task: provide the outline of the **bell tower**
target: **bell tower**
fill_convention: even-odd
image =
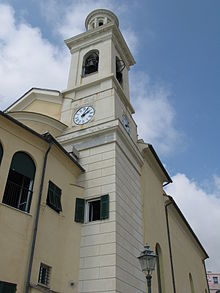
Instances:
[[[131,66],[136,63],[120,31],[118,18],[110,10],[98,9],[88,15],[85,22],[86,31],[65,41],[71,53],[71,63],[67,88],[63,93],[63,101],[61,117],[61,121],[68,126],[58,140],[70,153],[74,147],[79,153],[80,163],[86,171],[79,179],[79,185],[84,186],[84,197],[76,202],[75,220],[81,225],[82,231],[81,239],[80,266],[78,293],[108,293],[131,293],[136,292],[145,293],[145,280],[138,263],[137,257],[143,249],[142,208],[141,186],[140,179],[143,162],[142,156],[137,145],[137,132],[136,125],[132,117],[134,110],[130,102],[128,75]]]

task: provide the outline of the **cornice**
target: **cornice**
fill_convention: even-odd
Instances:
[[[74,88],[64,90],[62,92],[64,99],[66,94],[67,95],[73,92],[77,92],[81,90],[85,89],[98,84],[106,80],[111,79],[113,80],[115,91],[116,89],[119,94],[119,96],[126,107],[126,109],[127,107],[132,115],[133,113],[134,115],[135,111],[133,107],[128,99],[124,93],[119,83],[115,77],[114,74],[110,74],[110,75],[104,77],[93,81],[89,83],[74,87]],[[91,95],[94,95],[101,92],[99,91],[96,92]],[[113,87],[106,89],[107,90],[111,89]],[[85,97],[84,97],[82,98],[87,98]],[[75,99],[74,100],[75,102]]]
[[[114,142],[118,143],[117,140],[117,135],[119,135],[123,142],[135,158],[139,165],[142,166],[143,164],[143,158],[137,146],[128,133],[127,133],[119,119],[115,119],[108,122],[105,122],[98,125],[93,126],[73,132],[67,133],[63,135],[61,135],[56,138],[64,147],[69,144],[74,144],[76,147],[76,143],[91,139],[93,137],[98,137],[99,135],[103,135],[109,133],[113,133],[117,134],[112,139],[110,142]],[[105,141],[105,143],[110,143],[106,141]],[[89,149],[92,146],[88,146]]]
[[[9,111],[13,111],[22,110],[29,105],[35,100],[39,100],[51,102],[58,104],[62,104],[62,95],[60,91],[54,90],[45,89],[37,88],[32,88],[28,91],[17,100],[4,111],[4,112],[8,113]]]
[[[15,111],[13,112],[9,112],[8,115],[19,121],[23,121],[27,120],[44,124],[48,125],[61,132],[63,132],[67,127],[68,126],[58,120],[55,119],[46,115],[40,113],[23,111]]]
[[[88,46],[95,43],[103,41],[103,40],[112,38],[113,41],[116,45],[117,49],[120,53],[120,55],[124,56],[124,63],[125,61],[127,67],[131,66],[135,64],[135,61],[119,29],[115,24],[109,23],[95,29],[87,31],[83,33],[68,39],[64,41],[69,49],[70,49],[71,53],[72,53],[78,50],[84,46]]]

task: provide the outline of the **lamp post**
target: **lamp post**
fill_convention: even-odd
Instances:
[[[145,249],[138,258],[141,266],[142,272],[144,272],[146,275],[148,289],[148,293],[151,293],[151,281],[152,275],[151,277],[152,272],[155,268],[155,265],[157,256],[154,252],[150,250],[150,246],[147,244],[146,243]]]

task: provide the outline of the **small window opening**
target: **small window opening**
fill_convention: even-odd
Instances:
[[[213,282],[214,284],[218,284],[218,277],[214,276],[216,277],[213,277]]]
[[[39,284],[49,287],[50,277],[51,269],[52,268],[46,265],[41,263],[40,266],[39,276],[38,281]]]
[[[125,63],[117,57],[116,58],[116,77],[119,83],[122,85],[123,81],[123,76],[122,71],[123,71],[125,67]]]
[[[97,52],[93,52],[89,54],[86,58],[84,62],[83,71],[83,76],[93,73],[98,71],[99,57],[98,53]]]
[[[99,21],[99,26],[102,26],[103,25],[103,21]]]
[[[3,153],[3,149],[1,143],[0,145],[0,164],[1,164]]]

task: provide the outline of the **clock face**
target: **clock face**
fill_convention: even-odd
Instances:
[[[93,107],[89,106],[83,106],[85,107],[81,107],[74,115],[74,119],[73,119],[75,124],[80,125],[84,124],[90,121],[94,115],[95,112]]]
[[[130,134],[130,128],[128,120],[126,115],[124,113],[122,116],[122,122],[127,132]]]

